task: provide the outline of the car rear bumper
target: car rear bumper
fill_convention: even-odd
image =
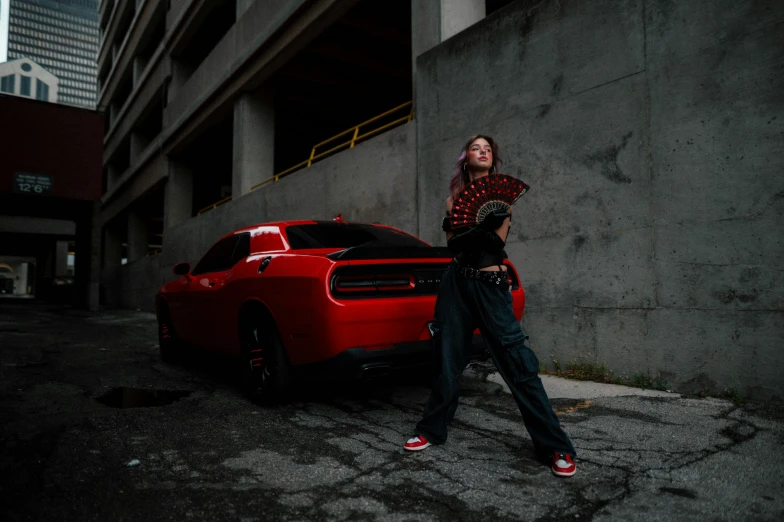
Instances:
[[[347,379],[370,378],[390,373],[394,371],[434,366],[438,359],[431,340],[421,340],[417,341],[399,343],[384,349],[366,349],[362,347],[349,348],[326,360],[306,364],[296,365],[294,369],[298,376],[305,378],[324,379]],[[482,335],[473,335],[473,342],[472,357],[481,357],[486,349]]]

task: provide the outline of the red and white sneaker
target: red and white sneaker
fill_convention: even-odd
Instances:
[[[552,471],[556,476],[565,477],[570,477],[576,474],[576,466],[572,458],[569,454],[556,453],[553,454],[553,460]]]
[[[419,451],[423,450],[432,445],[425,437],[421,435],[417,435],[406,442],[403,449],[410,451]]]

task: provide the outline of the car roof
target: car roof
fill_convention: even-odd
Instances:
[[[278,227],[283,228],[296,225],[319,224],[337,223],[357,225],[364,225],[401,230],[392,226],[379,223],[355,222],[328,220],[289,220],[287,221],[280,221],[260,223],[238,229],[231,232],[222,237],[221,239],[240,233],[247,232],[251,232],[261,227]]]

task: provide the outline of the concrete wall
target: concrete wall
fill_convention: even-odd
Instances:
[[[415,125],[410,123],[391,130],[358,145],[354,148],[323,160],[306,169],[294,173],[275,183],[268,184],[175,227],[164,230],[163,254],[143,258],[125,265],[104,269],[102,277],[106,305],[153,310],[154,294],[162,284],[175,278],[172,272],[173,264],[186,261],[194,265],[200,258],[220,237],[238,228],[271,221],[301,219],[330,220],[340,213],[346,221],[380,222],[413,233],[417,231],[415,140]]]
[[[475,133],[487,133],[499,140],[506,171],[523,179],[533,188],[517,205],[507,251],[520,272],[529,297],[524,325],[541,360],[605,362],[616,374],[658,376],[678,391],[734,389],[760,397],[783,397],[784,339],[784,217],[784,95],[784,4],[774,1],[689,0],[521,1],[513,3],[417,59],[417,98],[419,236],[432,243],[444,243],[439,228],[451,169],[466,138]]]

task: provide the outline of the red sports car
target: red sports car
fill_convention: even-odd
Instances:
[[[244,389],[252,399],[282,400],[293,377],[355,377],[373,375],[402,367],[426,365],[432,361],[431,332],[435,301],[440,280],[452,257],[448,249],[434,247],[399,229],[377,224],[347,223],[338,218],[332,221],[292,221],[261,224],[238,230],[220,239],[192,269],[188,263],[176,264],[173,273],[182,277],[163,286],[156,297],[161,357],[172,362],[186,355],[188,345],[241,357]],[[508,262],[514,312],[519,321],[524,309],[524,293],[514,267]]]

